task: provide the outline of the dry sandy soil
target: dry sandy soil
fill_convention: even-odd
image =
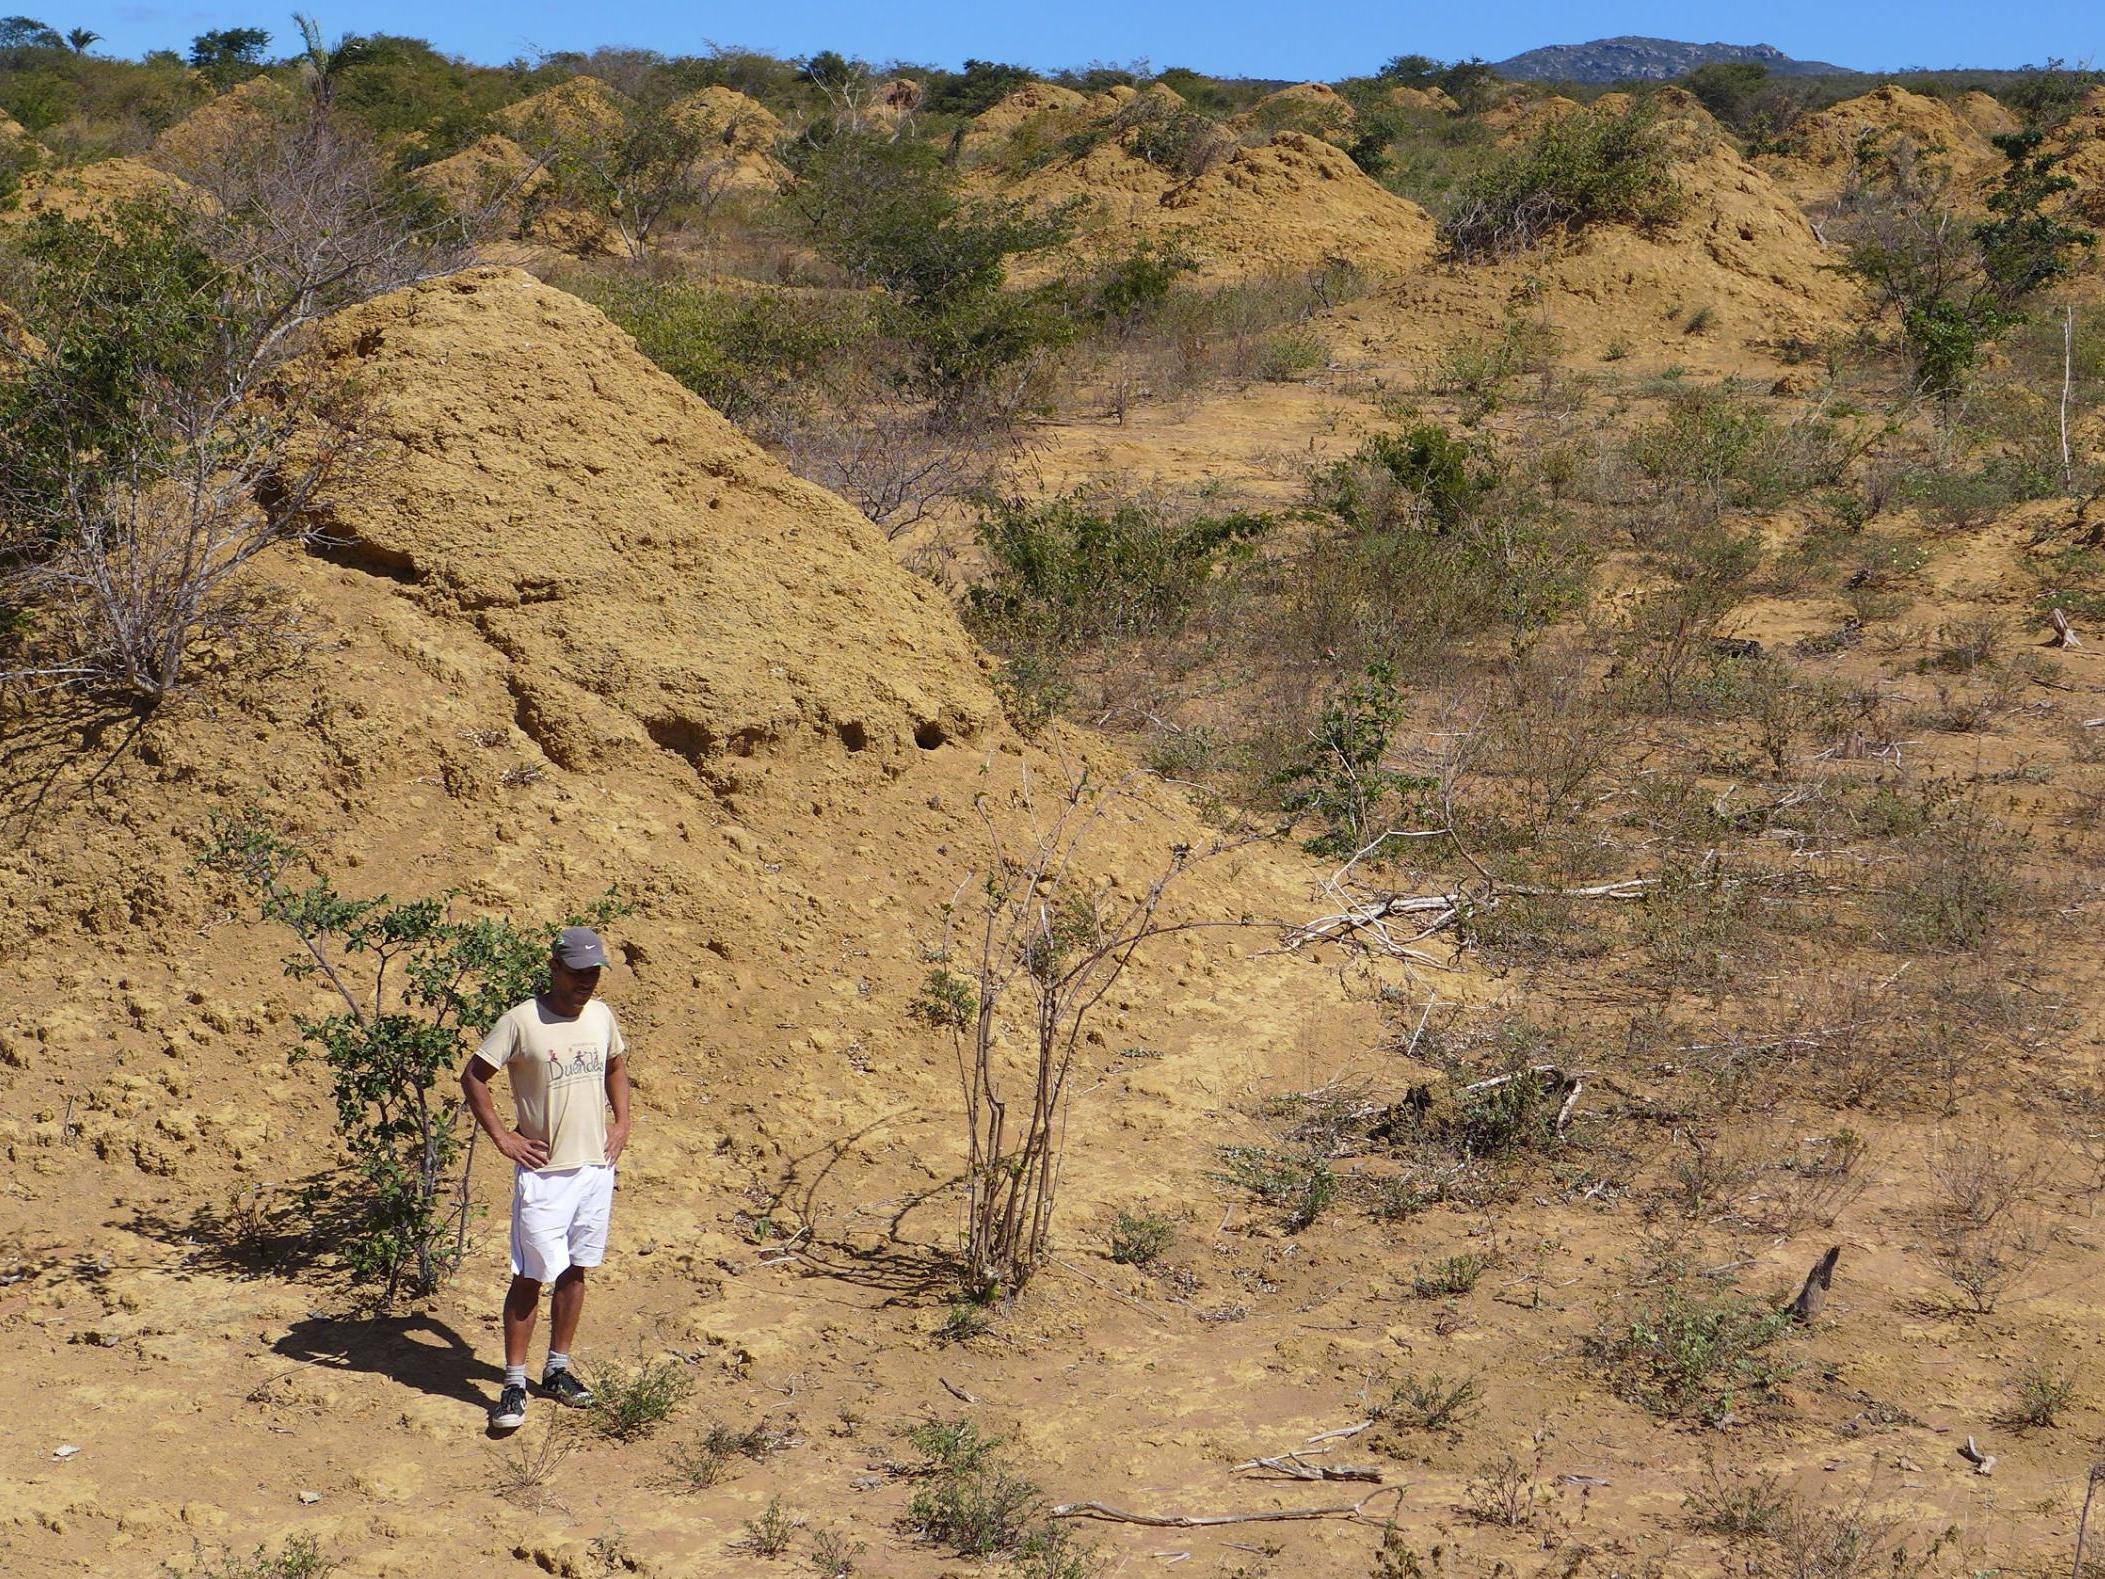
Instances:
[[[321,556],[282,556],[265,574],[303,617],[306,648],[150,722],[51,713],[12,725],[0,932],[15,978],[0,1016],[0,1324],[14,1359],[0,1383],[0,1565],[9,1574],[153,1575],[310,1534],[347,1574],[747,1575],[799,1571],[813,1532],[864,1542],[856,1573],[919,1579],[981,1570],[912,1536],[907,1426],[972,1413],[1052,1499],[1172,1516],[1288,1512],[1355,1502],[1370,1486],[1280,1482],[1239,1467],[1360,1422],[1400,1375],[1481,1376],[1484,1407],[1467,1429],[1334,1438],[1326,1462],[1375,1465],[1385,1482],[1361,1517],[1178,1528],[1091,1524],[1110,1574],[1366,1575],[1386,1517],[1424,1563],[1394,1573],[1869,1574],[1866,1566],[1767,1567],[1689,1518],[1690,1488],[1772,1473],[1808,1507],[1869,1510],[1954,1572],[2059,1572],[2105,1421],[2098,1180],[2061,1123],[2102,1076],[2093,774],[2071,743],[2105,708],[2105,642],[2056,654],[1994,732],[1911,736],[1911,770],[1974,784],[1998,817],[2030,832],[2047,904],[2019,944],[2042,1027],[1960,1114],[1760,1104],[1734,1143],[1772,1159],[1852,1129],[1867,1145],[1861,1190],[1831,1223],[1749,1208],[1684,1232],[1703,1268],[1780,1304],[1830,1243],[1842,1267],[1818,1322],[1781,1343],[1794,1368],[1776,1400],[1714,1427],[1664,1422],[1610,1387],[1585,1345],[1629,1309],[1631,1270],[1658,1222],[1644,1203],[1684,1147],[1671,1114],[1621,1171],[1583,1159],[1487,1207],[1438,1206],[1395,1223],[1337,1210],[1298,1232],[1217,1177],[1222,1145],[1263,1139],[1266,1100],[1325,1087],[1396,1095],[1427,1074],[1397,1032],[1436,999],[1446,1015],[1563,1017],[1606,1044],[1646,1001],[1608,961],[1539,980],[1446,947],[1417,967],[1321,947],[1282,953],[1276,924],[1319,914],[1326,866],[1275,840],[1206,862],[1172,893],[1176,918],[1250,921],[1152,944],[1098,1015],[1073,1112],[1055,1261],[981,1336],[946,1341],[962,1147],[952,1046],[911,1014],[950,902],[987,858],[979,803],[1013,835],[1079,770],[1128,783],[1120,749],[1077,729],[1019,737],[949,603],[844,503],[790,475],[647,361],[594,310],[520,272],[488,269],[383,298],[331,322],[319,354],[360,367],[386,392],[384,464]],[[380,1320],[284,1234],[293,1192],[337,1161],[323,1077],[285,1059],[315,995],[279,970],[290,945],[191,863],[210,811],[261,804],[354,893],[457,891],[460,905],[543,919],[615,885],[634,903],[606,989],[630,1036],[639,1118],[580,1346],[588,1371],[675,1356],[692,1391],[653,1437],[552,1433],[545,1402],[509,1444],[484,1437],[498,1370],[506,1179],[483,1159],[467,1268],[438,1297]],[[1312,382],[1220,392],[1047,433],[1040,481],[1226,479],[1240,496],[1285,502],[1297,457],[1343,454],[1457,334],[1489,334],[1515,307],[1557,327],[1564,356],[1631,386],[1671,364],[1788,386],[1776,342],[1844,323],[1853,305],[1787,190],[1749,162],[1702,154],[1699,202],[1669,235],[1604,234],[1551,257],[1464,273],[1424,261],[1423,215],[1394,214],[1398,278],[1321,320],[1335,365]],[[2031,1161],[2044,1253],[1993,1313],[1959,1315],[1925,1256],[1937,1148],[2000,1135]],[[2058,501],[1967,530],[1930,535],[1906,634],[1823,659],[1835,679],[1932,701],[1915,661],[1940,623],[1970,611],[2029,609],[2025,559],[2040,532],[2096,529]],[[1182,789],[1133,777],[1091,839],[1091,874],[1139,884],[1211,829]],[[1238,223],[1279,182],[1331,180],[1329,145],[1291,134],[1189,199]],[[715,1423],[768,1426],[776,1448],[704,1489],[680,1486],[666,1455]],[[2078,1382],[2057,1429],[2007,1425],[2012,1370],[2042,1355]],[[1835,627],[1838,604],[1779,596],[1743,608],[1734,633],[1774,643]],[[1105,1253],[1113,1215],[1146,1206],[1176,1225],[1169,1251],[1144,1270]],[[1510,1452],[1529,1483],[1513,1527],[1483,1517],[1485,1465]],[[1414,1274],[1467,1250],[1496,1257],[1470,1292],[1421,1298]],[[791,1557],[756,1556],[745,1528],[776,1498],[806,1525]],[[1587,1097],[1628,1115],[1652,1100],[1640,1086]],[[1998,1458],[1983,1477],[1956,1450],[1972,1435]],[[1692,339],[1678,320],[1703,304],[1719,327]]]

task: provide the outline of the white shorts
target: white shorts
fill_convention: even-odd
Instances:
[[[604,1261],[616,1169],[605,1164],[553,1171],[518,1170],[515,1177],[511,1233],[511,1265],[513,1273],[546,1284],[572,1266],[593,1267]]]

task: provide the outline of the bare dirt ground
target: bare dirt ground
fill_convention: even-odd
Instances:
[[[1440,937],[1415,965],[1322,945],[1282,953],[1277,925],[1322,913],[1329,866],[1278,840],[1209,863],[1176,893],[1177,916],[1252,922],[1154,944],[1101,1012],[1075,1103],[1054,1263],[981,1333],[954,1329],[958,1078],[949,1039],[912,1016],[948,903],[985,858],[976,800],[1021,827],[1030,786],[1131,770],[1121,748],[1075,728],[1017,735],[949,605],[851,510],[779,469],[582,305],[513,271],[487,271],[373,303],[332,328],[328,350],[389,379],[391,467],[341,526],[344,550],[269,566],[311,637],[300,660],[152,723],[96,778],[130,719],[44,717],[13,731],[5,760],[17,839],[0,863],[13,987],[0,1014],[0,1324],[15,1357],[0,1385],[0,1550],[8,1574],[156,1575],[310,1535],[345,1574],[745,1575],[803,1571],[814,1534],[863,1543],[855,1573],[917,1579],[982,1571],[909,1529],[915,1423],[972,1416],[1051,1499],[1161,1516],[1361,1513],[1180,1528],[1084,1520],[1108,1572],[1270,1575],[2059,1573],[2105,1427],[2097,1105],[2102,1082],[2096,730],[2105,708],[2105,644],[2046,649],[2029,557],[2089,519],[2057,499],[1958,530],[1910,521],[1912,604],[1868,639],[1804,661],[1906,723],[1853,755],[1775,776],[1774,796],[1957,788],[2028,839],[2028,904],[1978,949],[1902,962],[1810,922],[1727,991],[1699,961],[1679,977],[1612,945],[1530,969]],[[581,1345],[588,1375],[673,1356],[690,1391],[655,1434],[621,1443],[538,1402],[517,1438],[490,1441],[507,1181],[483,1158],[467,1268],[440,1296],[379,1320],[290,1232],[292,1196],[336,1161],[324,1082],[285,1057],[312,997],[278,970],[288,945],[190,866],[207,810],[260,802],[356,892],[458,890],[463,904],[542,916],[615,885],[636,904],[606,989],[631,1039],[639,1116]],[[1223,1178],[1223,1146],[1267,1142],[1295,1093],[1360,1093],[1384,1108],[1433,1076],[1414,1030],[1515,1020],[1564,1025],[1564,1059],[1591,1073],[1567,1150],[1515,1170],[1506,1190],[1387,1216],[1341,1206],[1300,1227]],[[1343,456],[1404,396],[1444,412],[1427,372],[1457,332],[1497,333],[1522,279],[1430,271],[1325,316],[1326,372],[1052,426],[1033,459],[1046,492],[1112,476],[1291,505],[1310,460]],[[1803,374],[1752,331],[1838,314],[1830,289],[1749,266],[1760,219],[1800,246],[1759,172],[1735,159],[1681,244],[1611,237],[1521,302],[1592,380],[1573,412],[1617,412],[1669,368],[1781,387]],[[1721,1116],[1689,1112],[1682,1080],[1746,1000],[1770,994],[1775,1026],[1819,1022],[1820,974],[1897,993],[1975,965],[2003,985],[1994,1015],[1952,1016],[1950,1102],[1820,1096],[1788,1055]],[[1696,1420],[1649,1409],[1598,1360],[1600,1342],[1642,1315],[1655,1262],[1777,1309],[1831,1244],[1840,1268],[1817,1320],[1775,1340],[1782,1375]],[[1969,1310],[1937,1257],[1956,1186],[1994,1173],[2025,1243],[1997,1297]],[[2001,613],[2033,659],[1980,726],[1951,727],[1955,681],[1927,666],[1956,620]],[[1190,795],[1150,779],[1107,817],[1091,863],[1130,884],[1208,828]],[[1838,628],[1848,604],[1788,588],[1743,603],[1730,634],[1778,648]],[[1452,1429],[1397,1424],[1398,1380],[1476,1378],[1481,1399]],[[1799,1521],[1796,1543],[1750,1548],[1704,1510],[1751,1490]],[[1812,839],[1771,842],[1808,887],[1884,880]],[[1169,1247],[1144,1268],[1109,1258],[1113,1218],[1145,1208],[1170,1220]],[[707,1486],[680,1466],[711,1425],[764,1430]],[[2016,1383],[2043,1364],[2073,1385],[2051,1426],[2016,1420]],[[1308,1463],[1375,1468],[1381,1483],[1283,1481],[1249,1464],[1310,1447]],[[1846,1190],[1809,1201],[1803,1159],[1859,1147]],[[752,1531],[775,1501],[802,1529],[782,1558],[757,1554]],[[1703,786],[1754,783],[1715,743]],[[1680,324],[1715,295],[1722,327],[1693,337]],[[1469,1287],[1440,1287],[1439,1266],[1480,1259]],[[1386,1163],[1354,1156],[1340,1170],[1372,1187]],[[1660,283],[1693,257],[1695,295]]]

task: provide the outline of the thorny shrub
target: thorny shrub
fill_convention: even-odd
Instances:
[[[1672,173],[1669,133],[1655,112],[1641,107],[1624,114],[1584,110],[1547,123],[1524,144],[1475,173],[1462,186],[1438,234],[1450,254],[1466,261],[1480,261],[1531,248],[1559,233],[1574,234],[1596,224],[1623,223],[1655,228],[1673,222],[1685,208],[1687,197]]]

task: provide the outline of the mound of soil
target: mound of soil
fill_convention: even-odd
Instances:
[[[1689,201],[1680,220],[1655,232],[1610,225],[1497,262],[1423,272],[1397,288],[1392,298],[1422,338],[1426,316],[1448,320],[1447,335],[1468,333],[1522,299],[1556,327],[1567,355],[1660,353],[1697,365],[1721,358],[1730,365],[1750,346],[1819,338],[1844,327],[1858,310],[1857,289],[1830,267],[1834,261],[1801,211],[1768,175],[1718,141],[1674,166]]]
[[[224,158],[251,139],[257,130],[289,119],[299,110],[299,101],[293,91],[274,78],[259,76],[227,90],[163,131],[156,140],[148,157],[157,166],[181,175]]]
[[[1983,113],[1979,105],[1958,106],[1890,84],[1798,119],[1785,135],[1786,153],[1764,157],[1763,164],[1798,202],[1809,205],[1832,202],[1861,158],[1867,155],[1890,163],[1902,159],[1923,158],[1949,171],[1956,189],[1963,195],[1999,168],[2004,161],[1976,121]]]
[[[1401,273],[1422,263],[1433,251],[1433,224],[1421,208],[1377,185],[1334,145],[1299,132],[1283,132],[1265,145],[1237,148],[1225,161],[1196,178],[1181,180],[1114,141],[1100,142],[1080,158],[1057,161],[994,190],[1046,205],[1080,200],[1085,243],[1118,244],[1144,236],[1177,243],[1199,261],[1201,277],[1217,280],[1308,269],[1336,256],[1384,276]]]
[[[584,133],[604,135],[616,131],[623,122],[619,92],[593,76],[579,75],[501,109],[491,118],[497,129],[532,150]]]
[[[151,199],[180,200],[192,194],[192,189],[180,178],[137,159],[122,157],[60,170],[34,171],[24,177],[17,204],[10,208],[0,208],[0,222],[19,221],[46,212],[58,212],[75,219],[102,216],[121,203]]]
[[[1261,98],[1250,110],[1230,123],[1240,130],[1268,134],[1291,130],[1331,141],[1349,141],[1359,119],[1351,104],[1325,84],[1308,82],[1282,89]]]
[[[330,321],[323,352],[392,390],[384,423],[388,459],[377,484],[346,504],[329,526],[352,559],[412,580],[427,603],[465,612],[512,663],[518,715],[553,762],[575,769],[671,751],[706,776],[764,749],[869,750],[887,759],[979,732],[994,711],[974,653],[931,588],[889,565],[875,530],[833,496],[794,480],[646,359],[594,310],[517,272],[478,272],[383,299]],[[491,487],[507,471],[519,480],[513,493]]]
[[[786,170],[772,155],[787,130],[774,114],[755,100],[722,85],[713,85],[673,103],[669,112],[685,128],[710,138],[711,146],[702,158],[722,167],[731,189],[779,191],[789,178]]]

